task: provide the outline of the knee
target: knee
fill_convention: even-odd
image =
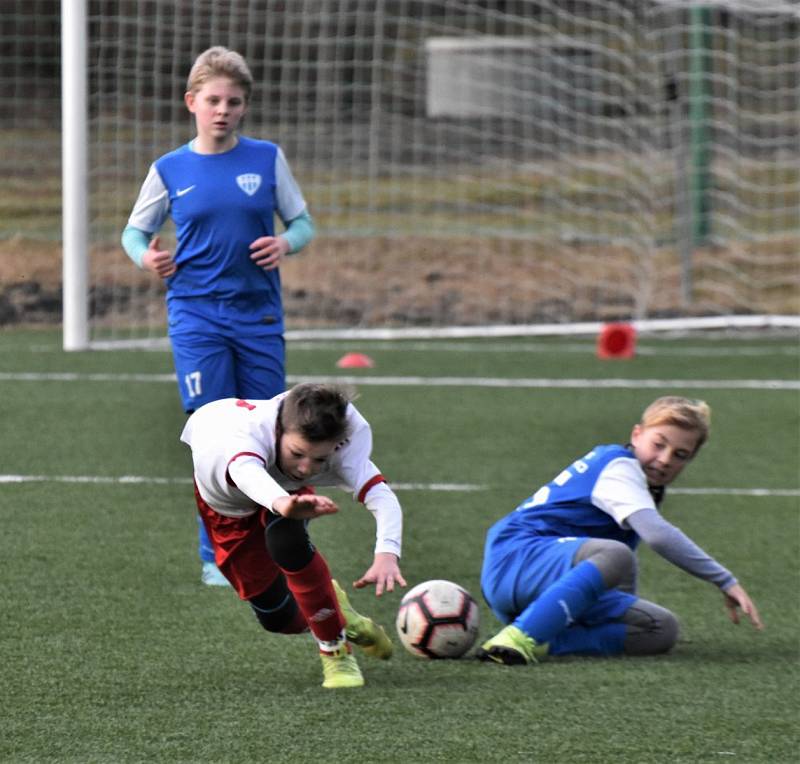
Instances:
[[[660,617],[658,627],[653,636],[652,654],[658,654],[667,652],[674,647],[677,642],[680,630],[678,619],[671,611],[664,609],[662,617]]]
[[[261,626],[267,631],[277,633],[284,633],[296,631],[295,625],[298,620],[298,608],[282,576],[281,576],[264,592],[249,599],[248,602]]]
[[[643,600],[639,600],[628,610],[623,618],[626,628],[625,652],[630,655],[654,655],[668,652],[677,642],[680,630],[678,620],[672,612],[653,603]]]
[[[314,549],[307,534],[304,523],[300,521],[281,518],[270,522],[265,531],[265,541],[268,552],[277,565],[285,570],[292,571],[300,570],[308,565],[313,557]]]
[[[581,555],[582,559],[590,560],[600,571],[604,585],[607,589],[616,588],[622,584],[631,581],[635,575],[636,560],[633,551],[624,543],[614,540],[603,540],[601,541],[591,541],[583,546],[587,548],[585,555]]]

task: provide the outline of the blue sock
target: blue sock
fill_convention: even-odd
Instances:
[[[198,527],[198,551],[201,562],[215,562],[215,558],[213,546],[208,536],[203,522],[199,515],[197,515]]]
[[[597,599],[606,590],[599,569],[590,560],[585,560],[570,570],[567,574],[550,586],[535,600],[524,609],[514,622],[517,627],[540,643],[549,643],[562,631],[576,621]]]
[[[626,634],[626,624],[619,622],[613,622],[590,627],[573,626],[564,630],[549,643],[548,655],[590,655],[601,656],[618,655],[623,653]]]

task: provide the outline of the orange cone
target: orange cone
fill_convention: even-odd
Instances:
[[[604,325],[598,337],[597,344],[597,357],[601,359],[624,358],[634,358],[636,347],[636,330],[631,324],[623,323],[609,323]]]
[[[368,356],[361,353],[352,352],[346,354],[341,358],[338,361],[336,365],[340,368],[369,368],[374,366],[374,361]]]

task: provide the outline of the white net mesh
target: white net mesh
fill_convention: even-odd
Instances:
[[[195,55],[213,43],[229,46],[246,56],[257,82],[244,132],[282,145],[319,229],[316,241],[282,270],[288,328],[450,326],[563,322],[734,314],[800,313],[800,12],[795,2],[729,0],[699,3],[626,0],[493,0],[478,2],[395,0],[195,0],[89,3],[92,333],[95,338],[163,334],[163,292],[152,276],[138,272],[121,251],[118,239],[149,163],[194,135],[181,96]],[[23,239],[56,239],[54,155],[56,98],[46,96],[47,72],[38,99],[29,96],[30,70],[58,52],[41,27],[56,4],[18,1],[4,24],[3,82],[11,81],[17,94],[1,163],[33,211],[46,190],[46,210],[19,217],[16,196],[1,223],[6,248]]]

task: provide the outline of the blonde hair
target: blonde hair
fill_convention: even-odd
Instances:
[[[219,77],[227,77],[243,89],[245,96],[245,100],[249,101],[253,84],[253,78],[248,66],[243,57],[238,53],[221,46],[214,46],[201,53],[195,61],[190,71],[187,82],[187,92],[194,92],[211,79]]]
[[[646,408],[641,417],[640,426],[644,428],[660,425],[671,425],[686,430],[697,433],[698,437],[695,454],[709,437],[710,429],[711,410],[707,402],[676,396],[665,396],[657,399]]]

